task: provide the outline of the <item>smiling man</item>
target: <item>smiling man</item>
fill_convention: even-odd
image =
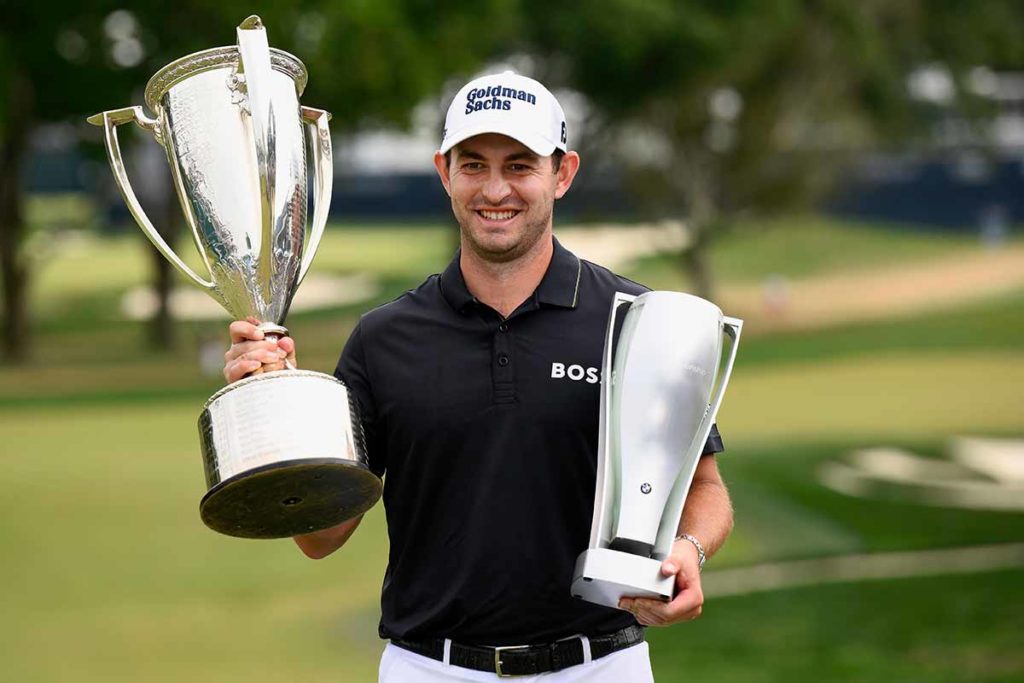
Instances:
[[[348,387],[361,412],[371,469],[383,477],[390,550],[382,594],[381,637],[390,640],[381,660],[380,681],[495,680],[499,675],[544,676],[546,681],[651,681],[652,674],[642,627],[691,620],[701,612],[700,566],[724,541],[733,524],[730,503],[712,454],[723,449],[717,430],[713,430],[695,475],[672,554],[661,566],[666,576],[675,575],[678,592],[672,603],[625,599],[621,611],[573,599],[569,592],[576,557],[587,546],[593,509],[598,433],[599,375],[605,330],[614,292],[642,293],[645,288],[571,254],[552,237],[554,203],[568,192],[580,166],[580,155],[568,149],[565,116],[555,97],[538,81],[509,72],[477,78],[459,91],[449,109],[435,165],[461,230],[461,248],[446,270],[393,301],[363,315],[345,347],[335,373]],[[294,341],[266,342],[251,322],[235,321],[224,376],[231,382],[260,367],[277,369],[286,355],[294,363]],[[308,557],[323,558],[341,547],[358,525],[358,519],[294,540]]]
[[[451,197],[453,211],[462,229],[462,244],[487,263],[514,263],[526,256],[550,234],[554,200],[562,197],[568,190],[579,166],[579,156],[574,152],[553,157],[539,155],[512,138],[494,133],[482,133],[463,141],[436,154],[435,164],[444,187]]]

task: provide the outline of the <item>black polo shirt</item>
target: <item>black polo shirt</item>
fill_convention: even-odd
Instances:
[[[380,637],[411,639],[445,636],[462,643],[498,645],[544,642],[579,633],[596,636],[634,623],[631,614],[573,599],[569,592],[575,560],[589,542],[595,484],[601,359],[611,300],[616,291],[639,295],[647,289],[572,254],[555,241],[552,261],[537,290],[506,319],[474,298],[463,282],[458,253],[447,269],[392,302],[364,314],[345,347],[335,373],[348,386],[361,408],[372,470],[385,477],[384,498],[390,544],[388,568],[383,583]],[[723,450],[716,429],[705,452]]]

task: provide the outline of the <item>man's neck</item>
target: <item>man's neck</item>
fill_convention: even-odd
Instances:
[[[504,263],[494,263],[481,258],[470,249],[464,247],[461,252],[460,267],[467,288],[477,300],[495,310],[504,318],[509,317],[515,309],[533,293],[545,275],[553,255],[553,242],[550,232],[529,251],[515,260]]]

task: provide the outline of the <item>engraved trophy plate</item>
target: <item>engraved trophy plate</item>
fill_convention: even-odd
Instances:
[[[104,127],[106,150],[118,187],[131,213],[152,243],[181,273],[220,303],[233,319],[256,318],[268,339],[289,334],[283,323],[296,290],[308,270],[326,225],[334,175],[327,112],[298,103],[308,77],[304,65],[290,54],[269,47],[266,31],[259,17],[250,16],[237,29],[237,46],[214,48],[179,58],[156,73],[145,88],[145,102],[157,116],[149,118],[138,105],[90,116],[89,122]],[[212,529],[234,536],[274,539],[330,527],[367,510],[381,497],[382,481],[369,471],[356,409],[343,383],[326,374],[287,370],[249,377],[216,393],[204,408],[199,424],[208,490],[201,503],[201,518]],[[146,130],[165,148],[176,191],[209,279],[200,276],[181,259],[155,229],[136,198],[123,163],[116,128],[131,121]],[[309,232],[306,228],[307,184],[306,131],[310,138],[314,214]]]
[[[729,381],[738,346],[743,321],[723,316],[719,308],[699,297],[673,292],[648,292],[635,297],[618,292],[614,298],[605,343],[602,376],[598,465],[593,523],[589,547],[578,557],[571,592],[576,597],[616,608],[620,598],[627,596],[671,600],[676,579],[661,575],[660,565],[670,552],[689,487]],[[725,335],[733,342],[716,388]]]

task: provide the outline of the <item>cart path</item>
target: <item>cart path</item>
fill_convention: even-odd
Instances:
[[[972,249],[960,255],[939,260],[885,267],[869,271],[827,274],[810,278],[771,284],[751,284],[723,285],[719,302],[723,309],[744,318],[763,330],[820,328],[850,322],[884,319],[912,313],[943,309],[1024,288],[1024,246],[1007,246],[998,250]]]
[[[885,319],[907,314],[943,309],[1024,288],[1024,245],[1007,245],[996,249],[979,246],[966,248],[958,255],[906,264],[892,264],[863,270],[834,272],[796,279],[778,278],[772,281],[733,283],[719,280],[716,301],[724,311],[746,320],[747,330],[763,331],[822,328],[850,322]],[[660,252],[680,249],[686,245],[688,237],[683,223],[666,221],[629,227],[611,225],[586,228],[561,228],[557,235],[564,244],[583,257],[614,269],[622,269],[638,258]]]
[[[946,549],[859,554],[771,563],[706,572],[702,581],[705,597],[724,597],[795,588],[837,583],[978,573],[1024,568],[1024,543],[1007,543]]]

